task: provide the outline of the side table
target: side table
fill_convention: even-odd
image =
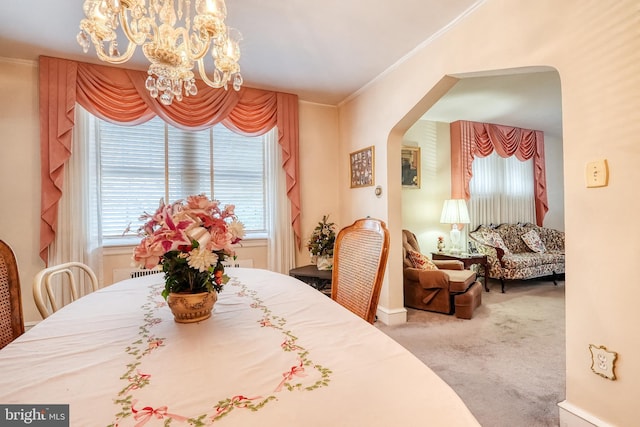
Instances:
[[[318,290],[326,295],[330,296],[331,294],[332,270],[320,270],[314,265],[307,265],[305,266],[296,268],[289,270],[289,275],[298,279]]]
[[[472,265],[477,264],[482,265],[482,275],[484,282],[484,287],[486,292],[490,292],[487,283],[487,256],[482,254],[457,253],[437,252],[431,252],[433,260],[454,260],[461,261],[463,264],[465,269],[469,269]]]

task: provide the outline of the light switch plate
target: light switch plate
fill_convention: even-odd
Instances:
[[[606,159],[601,159],[595,161],[589,162],[586,167],[586,178],[587,188],[603,187],[608,185],[608,165]]]

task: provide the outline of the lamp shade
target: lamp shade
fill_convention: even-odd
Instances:
[[[469,214],[467,208],[466,203],[464,199],[452,199],[448,200],[445,200],[442,212],[440,221],[441,223],[456,224],[469,224],[470,222]]]

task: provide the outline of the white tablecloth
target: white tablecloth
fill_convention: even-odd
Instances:
[[[65,307],[0,351],[0,404],[69,404],[71,426],[161,426],[170,418],[172,426],[194,425],[198,419],[203,425],[242,426],[458,426],[479,425],[455,392],[412,354],[380,331],[297,279],[260,269],[229,268],[226,272],[233,278],[219,295],[211,318],[198,324],[177,324],[161,295],[163,276],[159,274],[120,282],[89,295]]]

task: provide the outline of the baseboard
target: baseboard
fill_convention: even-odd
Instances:
[[[403,308],[390,310],[384,307],[378,306],[376,316],[377,316],[377,320],[386,325],[392,326],[395,325],[403,324],[407,322],[407,312],[406,308]]]
[[[602,427],[613,427],[613,426],[600,420],[588,412],[578,407],[571,404],[565,400],[557,404],[559,407],[559,413],[560,427],[591,427],[595,426]]]

